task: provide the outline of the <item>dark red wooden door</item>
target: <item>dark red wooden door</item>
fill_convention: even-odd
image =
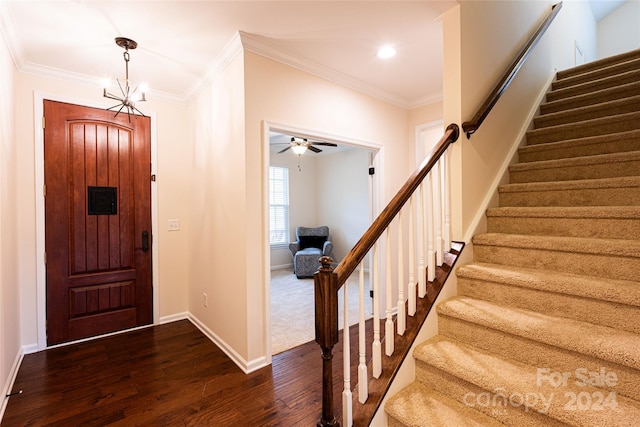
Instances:
[[[46,281],[47,293],[47,341],[50,345],[151,323],[153,318],[151,267],[150,119],[140,116],[128,118],[126,114],[119,114],[116,119],[113,112],[58,102],[44,101],[45,122],[44,141]]]

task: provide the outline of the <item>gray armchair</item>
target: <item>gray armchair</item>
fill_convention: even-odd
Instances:
[[[318,227],[296,227],[296,234],[297,241],[289,243],[289,248],[293,257],[294,272],[298,278],[312,277],[320,266],[319,259],[323,256],[330,256],[333,246],[329,236],[329,230],[328,226],[322,226]]]

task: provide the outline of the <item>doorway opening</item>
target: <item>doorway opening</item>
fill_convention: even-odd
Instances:
[[[343,258],[367,229],[378,207],[380,174],[378,167],[382,153],[381,146],[374,143],[359,141],[340,136],[278,124],[265,123],[264,130],[265,169],[268,175],[269,167],[282,168],[288,170],[288,211],[287,238],[279,244],[272,244],[269,236],[266,240],[269,246],[265,251],[266,319],[266,338],[270,356],[314,339],[315,335],[314,323],[313,278],[298,279],[293,268],[293,256],[289,249],[289,243],[296,240],[295,229],[299,226],[309,227],[328,226],[333,249],[331,256],[337,264]],[[289,149],[291,138],[325,142],[336,146],[320,144],[315,146],[322,151],[308,150],[298,155]],[[265,210],[265,228],[268,233],[272,226],[269,206]],[[265,176],[267,201],[269,205],[269,177]],[[286,295],[286,301],[279,301],[282,295]]]

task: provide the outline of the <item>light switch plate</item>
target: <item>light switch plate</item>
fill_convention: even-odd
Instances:
[[[180,230],[180,221],[177,219],[171,219],[173,220],[168,220],[168,231],[176,231]]]

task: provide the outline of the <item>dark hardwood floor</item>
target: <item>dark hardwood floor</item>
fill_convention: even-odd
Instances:
[[[47,350],[25,356],[13,387],[13,392],[24,391],[10,398],[2,422],[2,426],[224,426],[315,426],[321,414],[321,349],[314,341],[274,356],[272,365],[246,375],[219,349],[189,321],[183,320],[82,343]],[[341,408],[342,379],[342,352],[338,345],[334,348],[335,408]],[[352,360],[356,360],[356,344],[352,344]]]
[[[322,364],[320,347],[313,341],[272,357],[272,365],[246,375],[215,345],[187,319],[81,343],[56,348],[24,356],[12,392],[23,391],[10,397],[1,426],[213,426],[218,427],[315,426],[321,415]],[[383,359],[383,376],[369,385],[369,397],[365,405],[354,406],[354,426],[367,426],[397,370],[399,363],[408,355],[410,346],[464,247],[462,243],[454,242],[452,252],[445,254],[445,263],[436,270],[436,280],[427,284],[427,298],[419,299],[417,314],[407,320],[407,333],[396,339],[396,350],[393,357]],[[342,404],[342,331],[333,352],[334,407],[339,418]],[[351,327],[351,387],[356,399],[357,362],[357,324]],[[373,320],[366,321],[366,347],[371,348]],[[384,319],[381,319],[381,339],[384,340]]]

